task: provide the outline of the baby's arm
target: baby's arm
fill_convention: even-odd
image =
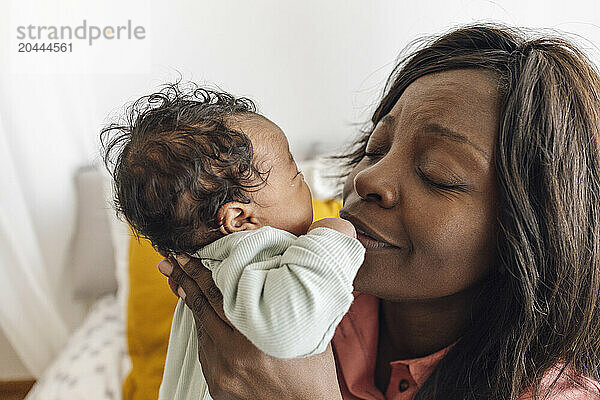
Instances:
[[[228,257],[217,265],[212,262],[213,277],[223,296],[225,314],[230,321],[263,352],[281,358],[292,358],[306,356],[323,352],[332,337],[337,325],[352,303],[353,279],[364,258],[364,249],[358,240],[334,229],[316,226],[306,235],[296,237],[286,232],[269,227],[262,228],[247,235],[233,246]],[[336,222],[328,221],[332,226]]]

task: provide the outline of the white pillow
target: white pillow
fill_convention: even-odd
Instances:
[[[110,237],[109,222],[105,209],[103,178],[95,167],[87,166],[78,169],[75,178],[75,183],[77,199],[77,212],[76,225],[69,254],[69,265],[73,270],[74,292],[76,298],[94,301],[104,294],[116,292],[117,282],[115,276],[115,262],[112,242]]]

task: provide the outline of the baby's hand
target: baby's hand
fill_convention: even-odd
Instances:
[[[316,221],[309,226],[308,233],[313,229],[320,227],[325,227],[336,230],[351,237],[356,238],[356,231],[353,225],[349,221],[339,218],[325,218]]]

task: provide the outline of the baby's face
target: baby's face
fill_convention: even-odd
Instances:
[[[257,167],[262,171],[270,171],[266,185],[253,195],[253,200],[258,206],[258,212],[263,225],[267,225],[290,232],[298,236],[306,233],[313,219],[311,192],[302,174],[298,169],[290,150],[286,136],[279,127],[264,117],[256,116],[239,124],[239,128],[248,135],[253,145]]]

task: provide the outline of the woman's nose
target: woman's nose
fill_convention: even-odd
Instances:
[[[374,165],[359,172],[354,179],[354,186],[355,190],[360,197],[367,201],[374,201],[384,208],[393,208],[397,203],[398,199],[397,184],[396,179],[393,179],[392,174],[386,174],[382,166]]]

